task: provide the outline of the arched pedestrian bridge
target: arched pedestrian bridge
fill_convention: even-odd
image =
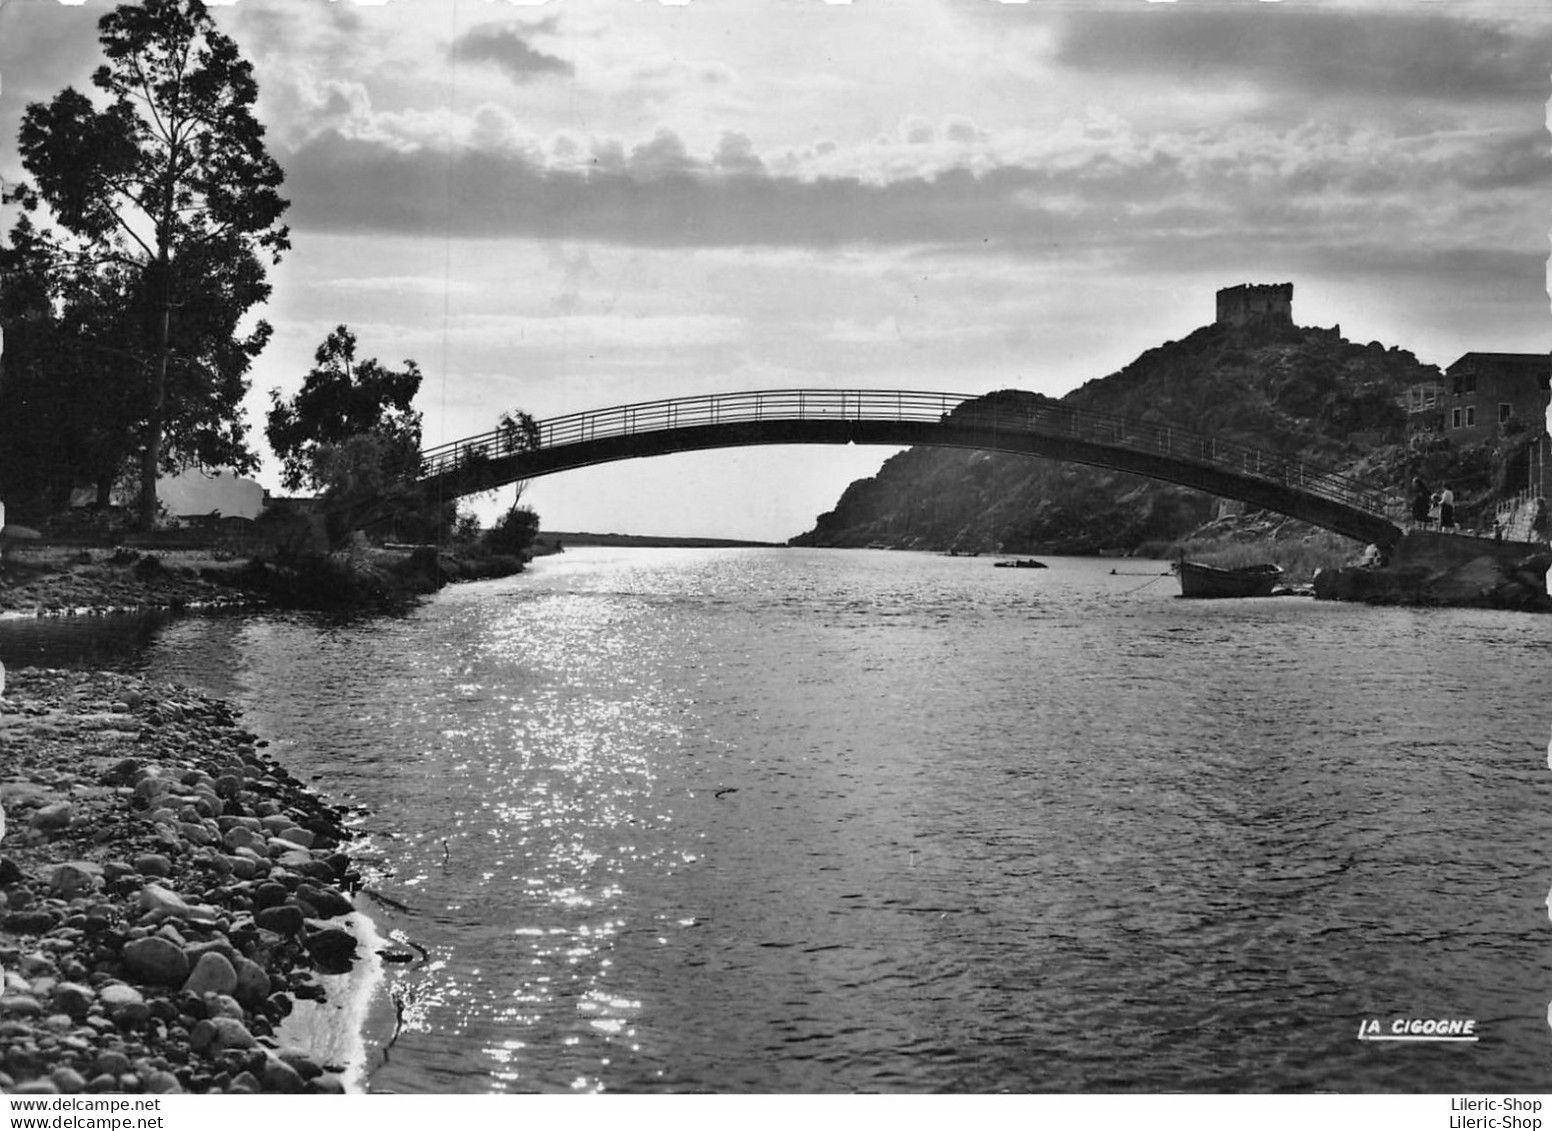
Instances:
[[[1004,452],[1105,467],[1179,484],[1294,517],[1369,543],[1391,547],[1402,532],[1386,514],[1394,505],[1384,494],[1348,477],[1314,464],[1169,426],[1073,408],[1032,394],[1010,392],[981,396],[919,391],[796,389],[707,395],[630,404],[541,420],[530,430],[507,427],[423,451],[421,484],[443,497],[456,497],[571,469],[628,459],[697,450],[756,445],[822,444],[929,445]]]

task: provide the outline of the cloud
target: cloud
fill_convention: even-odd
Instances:
[[[340,276],[312,283],[312,287],[319,290],[354,294],[364,292],[439,296],[452,293],[467,294],[475,292],[476,288],[470,283],[441,276],[386,275],[382,276]]]
[[[1062,64],[1085,71],[1162,73],[1209,82],[1228,76],[1291,91],[1453,99],[1545,97],[1552,32],[1544,25],[1519,26],[1412,12],[1296,9],[1289,5],[1252,4],[1232,9],[1175,9],[1174,5],[1157,5],[1150,10],[1069,12],[1058,24],[1055,58]]]
[[[95,24],[102,13],[96,9],[65,5],[47,0],[0,4],[0,75],[4,78],[1,108],[6,111],[6,129],[13,129],[12,123],[29,102],[50,100],[69,84],[84,92],[90,89],[89,77],[95,67],[103,63]],[[39,59],[47,62],[47,66],[37,66]]]
[[[694,164],[681,138],[671,131],[660,128],[651,141],[637,146],[630,153],[629,168],[637,175],[649,178],[658,178],[690,171]]]
[[[309,5],[304,10],[286,0],[244,0],[225,10],[217,6],[213,13],[218,21],[230,21],[237,36],[248,54],[265,56],[307,48],[317,49],[321,38],[333,47],[342,37],[347,41],[361,33],[365,25],[361,14],[354,4]]]
[[[1248,125],[1142,134],[1118,119],[1093,129],[1081,123],[1053,133],[992,135],[967,125],[918,143],[760,159],[747,135],[726,132],[709,155],[695,154],[669,129],[629,148],[615,138],[551,149],[407,145],[328,132],[282,159],[295,203],[290,218],[294,228],[436,236],[522,238],[648,248],[886,248],[1043,262],[1067,258],[1139,265],[1253,248],[1270,262],[1354,261],[1399,258],[1429,265],[1545,250],[1541,203],[1552,184],[1552,160],[1538,131],[1452,131],[1403,137],[1377,127],[1310,123],[1279,131]],[[577,309],[573,294],[556,309]]]
[[[1024,170],[998,170],[980,178],[958,169],[931,179],[916,178],[874,186],[853,178],[797,179],[751,171],[721,172],[689,155],[679,137],[665,130],[625,155],[619,143],[595,144],[590,168],[552,168],[521,154],[473,150],[403,149],[327,131],[285,159],[294,226],[343,231],[377,231],[596,240],[644,246],[833,245],[856,241],[897,243],[964,239],[1049,225],[1036,208],[1016,202],[1012,194],[1032,177]]]
[[[1552,179],[1552,149],[1545,129],[1528,130],[1492,135],[1477,147],[1472,160],[1464,163],[1460,177],[1461,183],[1476,188],[1517,188],[1547,185]]]
[[[752,140],[745,134],[733,132],[725,132],[721,136],[713,161],[716,168],[724,172],[753,174],[763,171],[763,163],[754,150]]]
[[[549,75],[571,76],[575,70],[573,63],[533,48],[521,32],[525,30],[548,30],[554,21],[547,21],[538,25],[485,24],[474,27],[453,40],[448,49],[448,57],[455,61],[487,63],[497,67],[514,82],[523,83]]]

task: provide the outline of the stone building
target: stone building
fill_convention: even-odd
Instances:
[[[1255,322],[1271,321],[1292,324],[1291,308],[1293,287],[1292,282],[1279,284],[1247,284],[1220,289],[1216,293],[1216,323],[1242,326]]]
[[[1428,411],[1433,415],[1428,418],[1446,438],[1458,445],[1490,442],[1505,432],[1543,428],[1548,404],[1549,377],[1552,373],[1552,358],[1547,354],[1519,354],[1474,352],[1465,354],[1447,368],[1439,393]]]

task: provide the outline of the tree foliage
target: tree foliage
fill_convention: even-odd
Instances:
[[[419,436],[384,425],[337,441],[318,445],[310,477],[323,491],[328,536],[332,547],[343,546],[358,532],[383,540],[435,543],[448,533],[456,519],[456,503],[428,498],[413,476],[419,465]]]
[[[0,294],[0,318],[6,327],[5,376],[0,385],[0,494],[16,503],[18,513],[36,521],[67,506],[72,490],[83,482],[97,485],[97,503],[106,504],[111,486],[128,467],[136,448],[144,364],[122,347],[132,330],[129,320],[133,279],[122,269],[79,274],[57,271],[53,250],[24,216],[14,231],[11,246],[0,252],[5,285]]]
[[[520,410],[504,412],[499,419],[497,430],[499,437],[498,446],[502,455],[510,455],[539,449],[541,441],[540,431],[537,423],[531,414]]]
[[[513,506],[500,517],[484,535],[486,546],[491,552],[516,557],[526,556],[538,534],[541,518],[529,507]]]
[[[68,87],[48,103],[28,106],[18,138],[21,159],[56,223],[53,270],[64,282],[50,300],[61,315],[61,333],[78,335],[87,356],[109,321],[121,356],[115,364],[101,353],[92,372],[76,375],[135,404],[132,425],[139,432],[142,521],[149,524],[156,510],[156,473],[188,463],[254,467],[240,410],[249,365],[271,336],[267,323],[241,328],[247,312],[270,295],[265,271],[289,246],[280,168],[266,152],[263,127],[251,112],[258,93],[251,67],[198,0],[146,0],[110,11],[99,21],[99,40],[107,61],[91,76],[97,99]],[[96,293],[101,320],[84,329],[62,313],[72,302],[70,293]]]
[[[413,474],[418,468],[422,418],[411,406],[423,378],[415,361],[406,359],[401,370],[389,370],[374,358],[356,361],[357,337],[343,324],[332,331],[315,352],[315,365],[305,378],[302,389],[289,401],[282,399],[279,390],[272,390],[265,436],[283,464],[283,483],[292,491],[307,485],[322,489],[337,481],[337,448],[359,436],[377,435],[373,449],[385,462],[380,470],[389,477]]]
[[[415,480],[420,469],[421,415],[411,407],[423,377],[414,360],[404,360],[402,369],[389,369],[373,358],[357,360],[357,336],[343,324],[331,332],[315,352],[315,362],[298,393],[288,401],[273,389],[265,436],[283,464],[282,481],[292,491],[307,486],[324,496],[331,544],[343,545],[356,531],[401,541],[437,541],[451,528],[457,508],[449,501],[427,499]]]

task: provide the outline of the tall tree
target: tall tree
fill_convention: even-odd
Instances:
[[[220,32],[201,0],[146,0],[117,8],[99,21],[99,39],[107,61],[91,78],[105,106],[69,87],[52,100],[28,106],[18,139],[22,160],[62,231],[60,261],[79,273],[120,272],[130,291],[125,296],[133,328],[123,348],[139,358],[141,453],[140,521],[148,526],[156,519],[156,475],[164,467],[189,462],[254,466],[240,412],[248,367],[271,335],[265,322],[240,335],[239,324],[250,309],[269,296],[265,263],[275,264],[290,242],[281,218],[288,204],[278,193],[284,174],[264,148],[264,128],[252,114],[258,86],[233,40]]]
[[[282,400],[278,390],[271,390],[272,406],[267,416],[266,437],[283,464],[283,484],[293,491],[307,484],[317,488],[332,482],[330,451],[361,435],[376,434],[383,441],[375,447],[394,463],[389,474],[410,474],[418,465],[422,418],[411,406],[423,378],[415,361],[406,359],[403,370],[390,370],[373,358],[356,361],[357,337],[343,324],[332,331],[315,352],[315,366],[305,377],[302,389],[289,401]]]

